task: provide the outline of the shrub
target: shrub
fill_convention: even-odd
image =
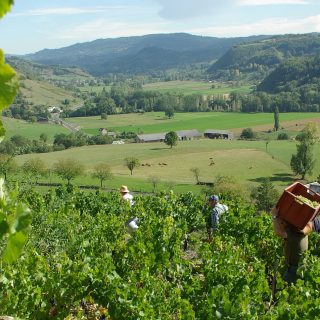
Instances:
[[[277,139],[278,140],[288,140],[289,138],[288,134],[283,132],[284,133],[279,133]]]

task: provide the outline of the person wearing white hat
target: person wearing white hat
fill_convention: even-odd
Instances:
[[[129,190],[127,186],[123,185],[122,185],[119,190],[121,194],[122,199],[128,201],[130,205],[130,207],[132,206],[134,202],[133,201],[133,196],[131,195]]]
[[[130,193],[130,192],[127,186],[123,185],[122,185],[119,190],[121,194],[122,199],[129,202],[131,208],[134,203],[133,198],[133,197]],[[125,224],[127,227],[130,233],[134,232],[135,231],[139,228],[138,223],[138,219],[139,218],[135,217],[127,220]]]

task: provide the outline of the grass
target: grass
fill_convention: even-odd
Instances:
[[[3,125],[6,131],[5,137],[8,139],[14,135],[21,135],[30,139],[34,139],[38,140],[42,133],[46,133],[48,136],[48,143],[52,143],[55,134],[62,133],[68,134],[71,132],[60,125],[46,124],[32,123],[21,120],[10,118],[2,117]]]
[[[152,187],[148,179],[152,176],[158,177],[161,182],[162,188],[168,188],[168,184],[173,183],[177,185],[174,189],[199,191],[200,187],[195,185],[195,179],[190,169],[194,167],[200,168],[200,181],[212,182],[219,175],[231,176],[246,188],[256,187],[263,177],[269,177],[279,189],[290,184],[296,178],[291,175],[291,170],[289,164],[291,156],[296,150],[295,143],[288,141],[273,141],[269,143],[267,151],[263,141],[231,141],[203,139],[196,141],[179,142],[177,147],[170,149],[165,145],[161,143],[129,144],[122,145],[90,146],[71,149],[53,153],[33,155],[24,155],[16,157],[16,161],[21,165],[27,159],[37,156],[45,162],[50,167],[61,158],[72,158],[79,161],[85,165],[88,174],[97,163],[103,162],[109,164],[115,178],[105,184],[116,190],[121,184],[125,184],[134,190],[151,191]],[[132,177],[124,164],[124,159],[128,156],[137,157],[144,166],[134,169]],[[97,180],[88,176],[75,179],[77,184],[100,184]],[[306,177],[313,181],[320,171],[320,164],[317,160],[313,177]],[[315,154],[319,153],[319,145],[316,145]],[[211,158],[215,161],[215,165],[210,165]],[[151,166],[146,166],[147,162]]]
[[[147,84],[142,87],[146,90],[164,92],[177,93],[186,94],[184,95],[193,94],[215,95],[222,94],[228,94],[232,92],[245,93],[249,93],[252,89],[250,85],[238,86],[233,86],[225,84],[220,84],[222,83],[216,84],[207,82],[195,81],[169,81],[165,82],[159,82]],[[214,88],[211,87],[214,86]]]
[[[163,112],[149,112],[151,113],[136,114],[109,115],[107,120],[101,120],[100,117],[87,117],[69,118],[67,121],[77,126],[82,127],[84,131],[90,134],[98,134],[98,130],[102,127],[114,131],[122,132],[123,131],[131,131],[137,133],[151,133],[166,132],[174,130],[196,129],[202,132],[208,129],[240,129],[249,127],[253,128],[259,126],[266,126],[263,130],[273,129],[274,121],[273,113],[254,113],[256,114],[240,113],[212,112],[190,113],[176,113],[172,119],[165,118]],[[280,121],[282,126],[286,121],[289,131],[295,131],[295,121],[304,121],[320,119],[320,113],[285,113],[280,115]]]
[[[23,80],[23,86],[19,87],[27,101],[28,100],[36,105],[59,106],[64,99],[69,99],[71,107],[82,105],[82,101],[74,97],[71,92],[55,86],[43,81],[39,81],[26,79],[27,80]]]

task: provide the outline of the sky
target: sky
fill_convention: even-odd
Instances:
[[[253,35],[266,35],[296,33],[320,32],[320,0],[34,0],[16,0],[10,13],[0,20],[0,47],[7,54],[23,54],[36,52],[46,48],[51,49],[64,47],[77,43],[92,41],[97,39],[144,35],[148,34],[184,32],[196,35],[219,37],[239,37]]]

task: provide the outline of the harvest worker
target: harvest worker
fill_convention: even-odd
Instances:
[[[129,202],[130,208],[134,204],[133,197],[130,193],[130,192],[127,186],[123,185],[122,185],[119,190],[121,194],[122,199],[127,202]],[[135,231],[139,228],[138,223],[138,219],[139,218],[135,217],[127,220],[125,224],[127,226],[129,233],[133,233]]]
[[[284,238],[284,245],[285,267],[285,271],[283,275],[284,280],[289,283],[295,283],[297,279],[297,274],[296,274],[300,260],[303,255],[308,249],[308,235],[313,231],[320,232],[320,217],[317,216],[314,220],[308,222],[306,226],[301,230],[298,229],[282,220],[281,222],[284,229],[282,237]],[[279,209],[275,207],[272,210],[273,217],[279,219],[278,214]]]
[[[218,226],[221,215],[228,212],[228,207],[225,205],[220,203],[219,201],[219,197],[216,195],[211,195],[208,200],[208,204],[211,209],[212,207],[210,218],[210,227],[208,228],[209,232],[209,238],[211,238],[213,232],[216,231]]]
[[[132,206],[134,202],[133,201],[133,196],[131,195],[129,190],[127,186],[123,185],[122,185],[119,190],[121,194],[122,199],[129,202],[131,208],[131,206]]]

